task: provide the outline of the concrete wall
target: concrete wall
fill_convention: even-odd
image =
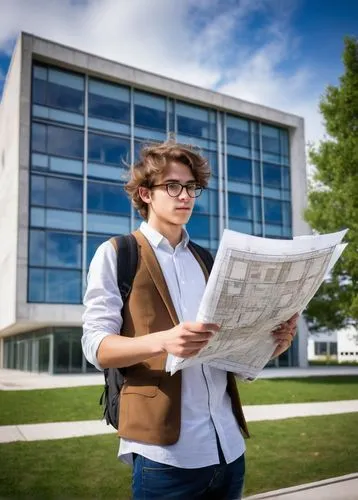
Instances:
[[[27,302],[28,239],[29,233],[29,190],[30,168],[31,86],[33,42],[32,37],[22,36],[22,43],[20,102],[20,137],[19,160],[19,181],[18,229],[17,277],[16,312],[16,324],[11,330],[11,334],[47,326],[81,326],[82,320],[83,307],[79,305],[45,304],[33,304]]]
[[[303,220],[303,212],[307,205],[307,182],[306,167],[305,146],[304,121],[302,118],[297,127],[290,129],[290,149],[291,171],[291,186],[292,208],[293,219],[292,222],[293,236],[298,236],[312,233],[308,224]]]
[[[338,357],[338,362],[358,362],[358,330],[353,327],[348,327],[337,332],[338,343],[337,347]]]
[[[0,109],[0,231],[0,337],[3,329],[13,324],[16,320],[16,263],[18,239],[17,229],[18,215],[18,202],[19,194],[18,190],[19,170],[19,107],[21,60],[21,42],[20,40],[15,49],[5,84]]]
[[[309,330],[306,322],[303,316],[301,315],[298,322],[298,366],[302,368],[306,368],[308,366],[307,345],[308,340],[309,336]]]
[[[312,333],[309,335],[308,342],[307,353],[308,351],[308,360],[315,360],[322,359],[322,357],[323,357],[325,360],[326,356],[320,356],[316,355],[315,352],[315,343],[318,342],[325,342],[323,343],[332,342],[337,342],[337,332],[326,332],[324,333]]]

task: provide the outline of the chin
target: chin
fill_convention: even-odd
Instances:
[[[172,220],[174,224],[178,224],[182,225],[187,224],[191,216],[191,212],[187,213],[188,212],[185,212],[181,214],[180,213],[175,215]]]

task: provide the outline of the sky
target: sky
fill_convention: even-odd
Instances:
[[[126,64],[253,102],[280,109],[305,117],[306,143],[316,143],[325,136],[324,124],[317,106],[328,84],[337,85],[344,68],[341,60],[344,35],[358,35],[358,2],[354,0],[0,0],[0,96],[8,69],[13,48],[20,31],[24,31]]]

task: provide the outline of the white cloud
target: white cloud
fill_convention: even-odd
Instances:
[[[294,55],[299,47],[299,39],[290,31],[295,2],[283,2],[279,0],[225,0],[184,0],[178,1],[156,0],[36,0],[0,0],[1,15],[0,22],[0,50],[9,50],[15,37],[22,30],[127,64],[201,86],[218,90],[240,98],[277,108],[303,116],[306,121],[306,140],[316,141],[322,137],[324,130],[318,112],[318,95],[312,92],[312,83],[317,77],[311,68],[300,65]],[[261,28],[251,24],[254,15],[261,15]],[[291,71],[284,70],[286,63],[290,63]]]

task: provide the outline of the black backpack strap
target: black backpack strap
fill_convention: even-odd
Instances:
[[[137,242],[132,233],[127,235],[122,235],[112,238],[116,249],[117,257],[117,279],[118,287],[124,304],[125,303],[131,290],[133,281],[137,270],[138,258],[138,247]]]
[[[136,238],[131,234],[112,237],[111,242],[115,248],[117,257],[117,281],[119,290],[124,305],[129,296],[137,269],[138,261],[138,247]],[[113,368],[108,368],[104,370],[105,386],[104,391],[100,399],[100,405],[104,405],[104,410],[103,417],[105,418],[107,425],[111,425],[118,430],[119,410],[119,395],[124,381],[125,369]]]
[[[193,248],[199,256],[203,262],[209,274],[210,274],[214,261],[214,259],[211,253],[206,249],[197,244],[190,240],[189,243],[189,248]]]

